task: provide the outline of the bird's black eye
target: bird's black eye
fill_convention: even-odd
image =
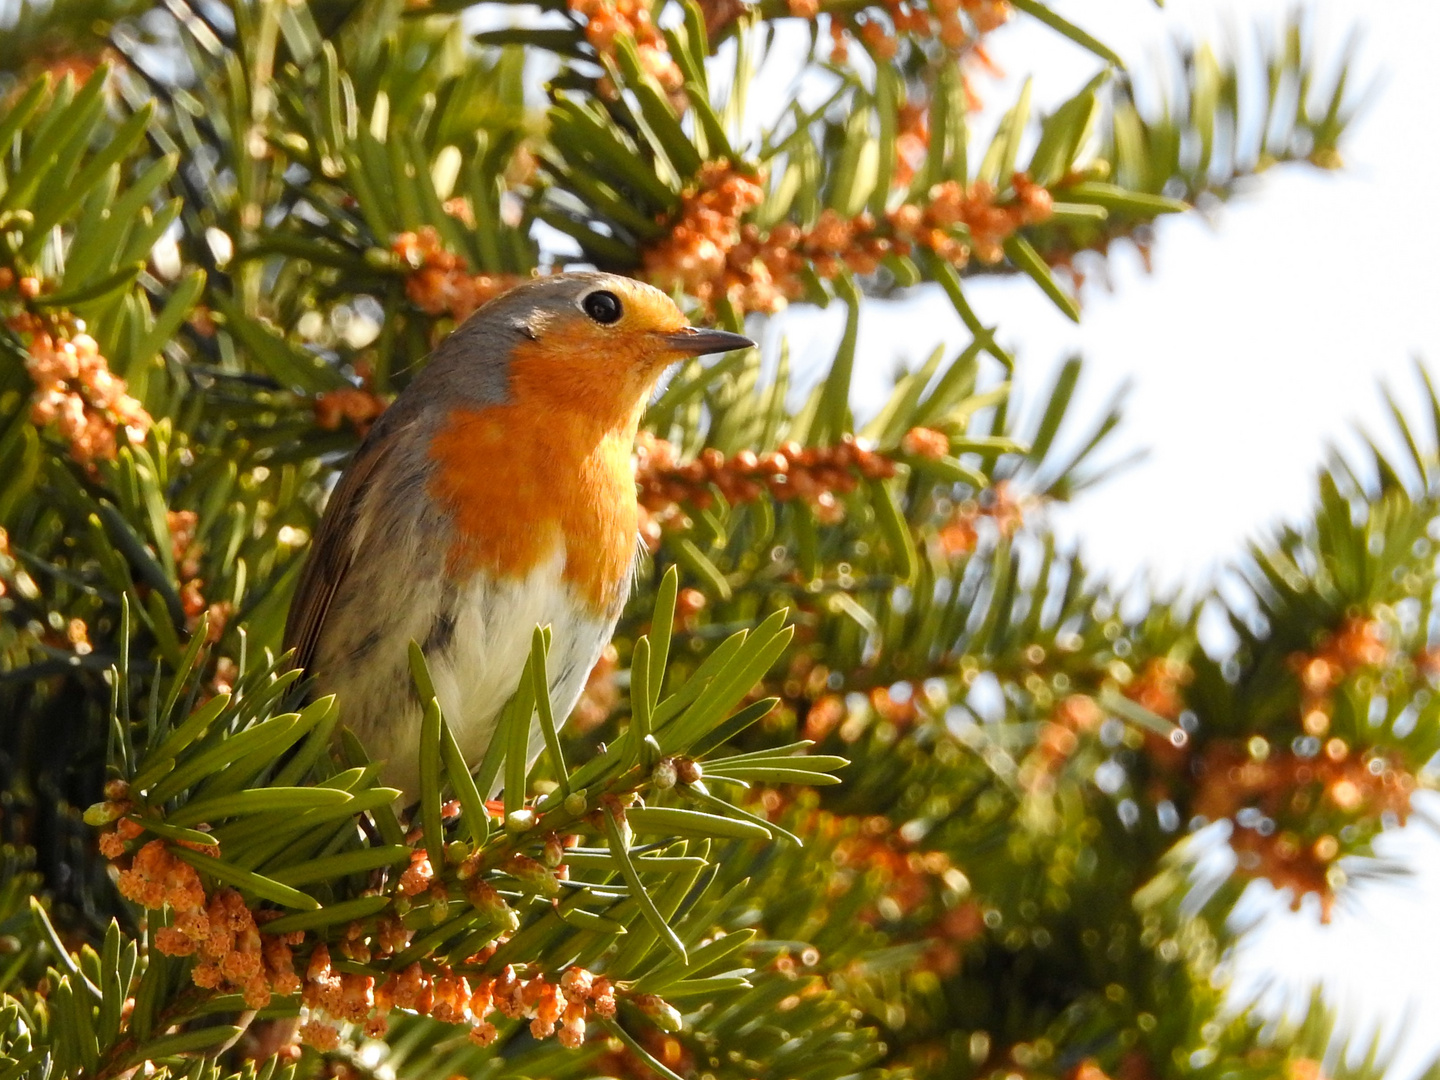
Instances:
[[[598,290],[584,297],[582,304],[584,312],[597,323],[608,325],[618,322],[622,316],[622,306],[618,297],[611,291]]]

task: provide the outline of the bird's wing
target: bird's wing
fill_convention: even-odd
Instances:
[[[378,468],[387,459],[387,452],[401,434],[403,427],[392,431],[374,431],[375,438],[367,439],[332,493],[323,518],[317,530],[288,614],[284,636],[284,648],[296,650],[292,662],[294,667],[307,670],[313,661],[327,613],[363,542],[367,524],[361,512],[365,496]]]

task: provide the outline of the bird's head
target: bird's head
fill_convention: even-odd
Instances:
[[[520,285],[482,307],[450,337],[435,358],[460,378],[480,376],[494,382],[493,397],[527,400],[539,406],[583,412],[598,417],[627,418],[637,412],[666,368],[683,359],[753,346],[753,342],[739,334],[692,327],[670,297],[654,287],[626,277],[603,273],[570,273],[538,278]]]

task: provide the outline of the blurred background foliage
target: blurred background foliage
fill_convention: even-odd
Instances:
[[[1380,1076],[1383,1060],[1344,1061],[1322,1002],[1294,1027],[1268,1028],[1225,995],[1234,901],[1253,878],[1330,906],[1369,859],[1378,830],[1403,823],[1440,741],[1434,551],[1440,406],[1427,378],[1393,422],[1405,458],[1334,459],[1319,475],[1313,516],[1259,540],[1237,567],[1248,588],[1225,599],[1239,646],[1215,658],[1197,640],[1201,597],[1117,594],[1048,533],[1045,508],[1104,478],[1120,408],[1072,416],[1079,360],[1030,411],[1009,408],[1014,358],[965,301],[971,275],[1021,274],[1074,319],[1084,272],[1119,241],[1149,247],[1156,217],[1217,203],[1275,162],[1335,168],[1354,104],[1343,57],[1321,56],[1301,20],[1246,66],[1200,42],[1178,48],[1143,96],[1109,48],[1037,0],[546,0],[542,3],[53,0],[0,7],[0,926],[3,1077],[118,1076],[138,1066],[199,1076],[906,1077],[1108,1078]],[[503,738],[483,763],[459,761],[435,709],[421,734],[432,769],[408,835],[357,744],[325,754],[346,703],[287,713],[279,641],[287,602],[328,488],[369,425],[453,325],[517,280],[579,264],[623,271],[671,290],[696,319],[753,332],[789,304],[841,305],[847,329],[826,373],[791,371],[786,344],[680,369],[649,411],[636,456],[648,559],[617,636],[576,711],[529,775]],[[861,306],[919,286],[945,291],[972,340],[900,376],[888,401],[851,403],[855,343]],[[1033,19],[1095,56],[1095,78],[1045,114],[1022,91],[988,139],[977,136],[990,33]],[[471,768],[506,781],[503,802],[482,806]],[[522,694],[506,720],[517,733],[547,713]],[[783,95],[758,86],[766,61],[795,69]],[[794,56],[773,31],[782,23],[810,31]]]

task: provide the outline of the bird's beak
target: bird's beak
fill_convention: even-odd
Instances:
[[[720,330],[688,327],[681,330],[660,335],[666,348],[676,353],[687,356],[697,356],[727,352],[739,349],[752,347],[756,344],[746,336]]]

